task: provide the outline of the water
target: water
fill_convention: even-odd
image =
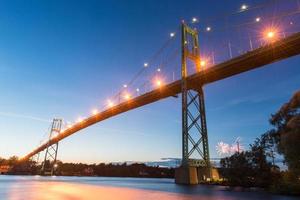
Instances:
[[[29,176],[0,176],[0,199],[7,200],[79,200],[95,199],[108,200],[127,200],[131,199],[136,200],[150,200],[154,199],[165,200],[213,200],[246,200],[250,199],[275,200],[289,200],[300,199],[299,197],[293,197],[273,195],[263,192],[256,192],[230,191],[222,186],[206,186],[202,185],[192,186],[175,185],[173,179],[115,178],[107,177],[51,177]]]

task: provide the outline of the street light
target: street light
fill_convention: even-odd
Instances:
[[[80,117],[78,117],[77,122],[81,123],[82,121],[83,123],[83,119]]]
[[[107,100],[108,107],[110,108],[114,106],[114,104],[111,100]]]
[[[269,31],[267,34],[268,39],[269,38],[273,38],[275,35],[276,34],[272,31]]]
[[[200,61],[200,66],[203,67],[207,65],[205,64],[207,64],[205,60],[201,60],[203,61]]]
[[[93,109],[92,112],[93,116],[94,115],[98,114],[98,110],[97,109]]]
[[[276,28],[273,27],[265,29],[264,33],[263,31],[263,36],[264,40],[269,41],[267,42],[272,42],[276,40],[278,37],[278,29]]]
[[[241,10],[244,11],[249,7],[245,4],[244,3],[241,7]]]
[[[124,95],[124,97],[127,101],[128,100],[132,97],[131,96],[130,94],[126,92]]]

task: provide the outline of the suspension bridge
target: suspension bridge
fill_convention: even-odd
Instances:
[[[251,8],[246,5],[242,5],[238,13],[230,14],[227,18],[243,15],[242,17],[249,20],[240,24],[227,25],[225,32],[230,37],[236,37],[225,44],[218,41],[218,34],[223,33],[211,26],[200,27],[201,21],[194,17],[190,23],[182,21],[178,32],[172,32],[168,41],[152,58],[151,62],[145,63],[143,67],[132,80],[125,84],[115,96],[107,101],[107,105],[102,111],[94,110],[89,117],[79,119],[74,123],[64,123],[62,119],[53,119],[48,139],[23,157],[22,161],[30,159],[45,151],[42,167],[42,173],[49,171],[54,174],[59,142],[83,129],[102,121],[137,108],[156,102],[169,97],[177,97],[181,93],[182,103],[182,158],[181,167],[176,170],[175,182],[186,184],[196,184],[211,177],[211,166],[210,162],[203,87],[208,84],[274,63],[300,54],[300,32],[298,15],[300,8],[298,1],[290,1],[295,3],[293,9],[288,8],[275,16],[265,15],[252,15],[259,9],[268,9],[273,6],[269,4],[261,5]],[[177,42],[181,48],[176,48],[172,53],[168,53],[167,57],[173,57],[172,61],[160,60],[158,64],[152,64],[171,42]],[[207,41],[212,41],[213,30],[217,34],[215,43],[218,47],[214,50],[208,50],[211,43],[201,45],[201,35],[208,37]],[[150,65],[156,66],[152,73],[145,76],[145,71],[150,69]],[[138,88],[136,83],[139,78],[144,81]],[[44,164],[51,159],[51,166]],[[238,31],[241,36],[233,35]],[[224,47],[223,53],[218,53]],[[240,42],[235,44],[236,39]],[[171,66],[168,70],[167,66]]]

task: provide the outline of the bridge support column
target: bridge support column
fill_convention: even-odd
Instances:
[[[175,183],[178,184],[193,185],[198,184],[199,180],[198,182],[197,168],[196,167],[182,166],[176,169],[175,170]]]
[[[45,154],[44,160],[42,164],[41,173],[41,175],[55,175],[56,165],[57,156],[58,148],[58,142],[54,144],[50,145],[50,144],[48,141],[48,143]],[[62,119],[53,119],[49,136],[49,141],[53,138],[57,136],[60,133],[62,125]]]
[[[182,149],[182,161],[181,166],[175,172],[175,182],[183,184],[196,184],[199,182],[198,178],[202,177],[201,170],[197,170],[197,167],[202,166],[209,170],[208,177],[210,177],[210,161],[209,154],[207,130],[204,99],[204,95],[202,85],[198,85],[197,87],[192,87],[187,84],[186,78],[188,74],[187,67],[187,60],[191,61],[195,66],[197,71],[200,71],[200,56],[198,40],[198,33],[196,30],[192,29],[183,23],[182,26],[182,72],[181,70],[182,78]]]

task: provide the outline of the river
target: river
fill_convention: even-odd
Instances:
[[[191,186],[175,185],[173,179],[159,179],[137,178],[123,178],[101,177],[52,177],[30,176],[10,176],[0,175],[0,199],[3,200],[81,200],[130,200],[155,200],[219,200],[247,200],[249,199],[256,200],[260,199],[265,200],[290,200],[299,199],[299,197],[294,197],[274,195],[264,192],[247,192],[238,190],[232,191],[227,190],[226,187],[220,186],[213,186],[201,185]]]

